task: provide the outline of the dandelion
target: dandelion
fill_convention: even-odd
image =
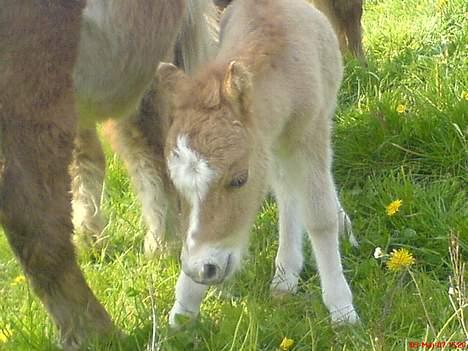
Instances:
[[[415,260],[411,252],[410,252],[406,249],[402,248],[397,250],[393,250],[391,254],[390,255],[389,259],[386,263],[388,270],[396,272],[405,269],[409,267],[415,263]]]
[[[437,3],[437,8],[440,10],[444,8],[447,4],[447,0],[438,0]]]
[[[391,202],[386,208],[386,212],[388,216],[392,216],[396,214],[399,210],[402,204],[402,200],[398,199],[396,200]]]
[[[461,95],[461,98],[465,100],[466,101],[468,101],[468,93],[467,91],[463,91]]]
[[[283,351],[290,351],[294,344],[294,340],[286,337],[284,337],[280,345],[280,350]]]
[[[381,248],[380,247],[376,247],[373,254],[374,258],[377,259],[384,257],[384,255]]]
[[[11,334],[11,332],[8,326],[7,326],[0,328],[0,344],[5,343],[10,338]]]
[[[396,112],[400,114],[405,113],[407,109],[406,105],[402,104],[399,104],[396,109]]]
[[[26,279],[24,275],[20,275],[13,279],[13,280],[11,284],[13,286],[19,285],[25,283],[26,281]]]

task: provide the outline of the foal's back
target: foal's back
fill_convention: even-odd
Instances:
[[[236,0],[228,7],[221,24],[221,46],[218,59],[222,61],[237,58],[250,63],[253,78],[254,108],[259,119],[263,119],[267,128],[271,129],[273,122],[279,132],[289,118],[299,115],[307,114],[309,122],[317,116],[325,116],[329,117],[335,106],[336,94],[342,78],[342,66],[338,43],[332,27],[324,15],[303,0]]]

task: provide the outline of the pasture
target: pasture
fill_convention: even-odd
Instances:
[[[279,350],[284,337],[294,341],[291,350],[424,350],[417,343],[441,342],[439,349],[453,349],[468,338],[468,269],[461,269],[468,257],[468,62],[466,56],[468,45],[468,6],[464,0],[368,0],[365,5],[364,22],[364,40],[369,66],[365,68],[355,61],[347,60],[345,77],[340,94],[334,134],[334,173],[342,204],[351,217],[360,248],[353,248],[347,240],[342,240],[341,250],[346,277],[350,283],[361,324],[353,327],[333,327],[322,302],[315,264],[309,254],[297,294],[280,300],[272,299],[269,291],[277,245],[277,208],[272,198],[265,202],[254,226],[250,252],[242,271],[230,282],[209,290],[198,321],[177,332],[167,329],[167,316],[174,299],[174,287],[180,268],[177,255],[148,260],[142,253],[145,229],[140,219],[140,210],[121,162],[107,149],[108,170],[104,195],[104,209],[109,222],[105,230],[110,242],[103,249],[80,253],[80,264],[93,290],[117,323],[129,336],[125,340],[93,346],[91,350],[145,350],[149,343],[156,350]],[[54,350],[55,329],[27,284],[2,234],[0,240],[0,351]],[[395,249],[406,248],[415,259],[408,268],[386,264],[387,257],[374,258],[375,248],[380,248],[385,256]],[[387,212],[388,204],[401,199],[401,205],[395,213]]]

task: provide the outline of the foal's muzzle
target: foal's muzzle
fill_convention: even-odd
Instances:
[[[218,261],[217,263],[210,261],[205,262],[201,261],[198,262],[191,267],[187,267],[187,265],[183,264],[183,269],[185,273],[194,281],[200,284],[209,285],[219,284],[224,281],[227,276],[231,273],[231,255],[229,255],[226,262],[222,266]]]

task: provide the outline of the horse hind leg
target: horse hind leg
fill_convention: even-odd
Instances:
[[[340,24],[342,33],[346,39],[347,48],[352,55],[365,63],[366,59],[362,43],[362,31],[361,20],[363,12],[363,0],[334,0],[334,6],[337,19]]]
[[[144,243],[144,251],[148,256],[164,253],[173,244],[170,239],[174,239],[177,226],[177,219],[175,194],[169,184],[166,173],[162,142],[163,140],[161,127],[156,110],[157,102],[153,101],[153,90],[149,90],[141,103],[140,110],[137,114],[122,120],[108,122],[105,127],[105,134],[111,141],[112,147],[123,160],[129,173],[132,184],[142,207],[142,215],[147,227],[147,232]]]
[[[73,198],[72,202],[73,210],[73,222],[75,229],[75,240],[79,246],[88,246],[92,243],[102,244],[102,234],[105,227],[105,220],[101,213],[101,201],[105,171],[105,156],[100,143],[95,127],[88,129],[79,129],[77,137],[75,139],[75,148],[73,154],[73,162],[70,169],[72,176],[72,188]]]

